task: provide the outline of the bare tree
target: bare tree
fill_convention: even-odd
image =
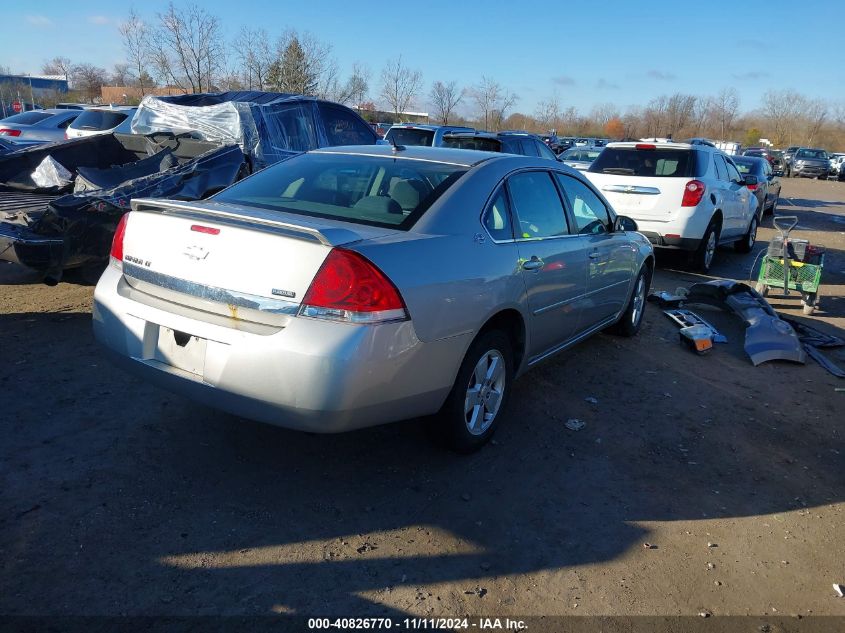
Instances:
[[[64,76],[66,81],[70,81],[74,67],[74,65],[69,58],[57,56],[42,65],[42,72],[47,75],[60,75]]]
[[[266,30],[262,29],[253,29],[244,27],[239,32],[233,46],[236,56],[240,62],[240,68],[245,85],[249,89],[263,90],[268,87],[268,79],[270,68],[274,61],[275,56]]]
[[[610,121],[619,118],[619,111],[615,104],[611,103],[605,103],[594,106],[592,110],[590,116],[599,128],[604,129]]]
[[[680,93],[675,93],[666,101],[666,128],[669,134],[674,138],[689,125],[693,118],[696,97],[692,95],[687,95]]]
[[[105,69],[85,63],[75,66],[72,71],[73,83],[76,88],[88,102],[93,102],[101,97],[101,88],[106,83],[107,73]]]
[[[133,80],[133,73],[128,63],[115,63],[112,71],[107,80],[114,86],[128,86]]]
[[[483,119],[485,129],[498,129],[508,109],[513,106],[518,99],[517,95],[508,91],[491,78],[484,76],[481,81],[473,90],[472,95],[480,111],[478,118]]]
[[[219,19],[199,6],[191,4],[182,9],[177,9],[171,1],[166,12],[158,15],[159,25],[152,35],[150,49],[153,55],[154,64],[162,77],[176,85],[194,92],[210,91],[216,74],[223,65],[225,58],[225,49]]]
[[[554,94],[547,100],[540,100],[535,111],[535,116],[543,131],[550,131],[557,128],[560,117],[560,104],[558,94]]]
[[[118,28],[122,36],[127,59],[137,80],[142,96],[144,96],[149,83],[146,78],[150,75],[147,70],[151,60],[149,49],[150,45],[149,30],[147,26],[133,8],[131,8],[126,21],[120,24]]]
[[[737,115],[739,107],[739,96],[735,88],[724,88],[716,97],[712,103],[712,108],[713,116],[718,126],[720,139],[726,140],[726,136],[730,134],[734,120]]]
[[[774,143],[778,146],[791,144],[793,140],[798,134],[798,129],[806,100],[803,96],[793,90],[783,90],[779,91],[767,91],[762,98],[762,113],[774,132]]]
[[[436,120],[440,121],[442,124],[447,125],[452,114],[464,96],[464,91],[458,88],[455,81],[444,83],[438,80],[433,84],[429,95],[433,108]]]
[[[803,113],[804,123],[804,142],[808,145],[814,145],[828,114],[828,108],[825,102],[816,98],[815,100],[806,100]]]
[[[382,70],[381,77],[382,82],[381,95],[390,106],[397,117],[401,113],[407,111],[412,101],[419,92],[422,82],[422,75],[420,71],[411,69],[404,65],[401,55],[394,60],[389,61]]]

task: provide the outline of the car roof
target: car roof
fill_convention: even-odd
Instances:
[[[398,146],[404,149],[397,150],[391,145],[358,145],[322,148],[314,150],[309,153],[320,154],[339,154],[424,160],[471,167],[490,159],[502,156],[500,153],[475,150],[421,146]]]
[[[139,108],[137,106],[133,106],[117,105],[115,106],[106,105],[100,106],[86,108],[86,110],[97,111],[111,111],[124,112],[127,111],[136,110]]]
[[[607,144],[606,147],[613,148],[636,148],[637,146],[648,145],[652,145],[657,149],[692,149],[694,145],[689,143],[672,142],[660,141],[656,142],[646,141],[623,141],[621,142],[612,142]],[[712,146],[702,145],[695,145],[695,147],[702,148],[712,148]]]
[[[390,125],[391,127],[402,128],[407,128],[422,129],[434,131],[444,128],[451,129],[470,130],[474,129],[466,126],[439,125],[416,123],[395,123]]]

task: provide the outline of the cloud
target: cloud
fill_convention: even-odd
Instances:
[[[49,27],[53,26],[53,22],[45,16],[41,15],[27,15],[25,18],[27,23],[34,26],[39,27]]]
[[[621,87],[618,84],[608,81],[601,77],[596,84],[596,88],[599,89],[617,90]]]
[[[770,76],[769,72],[763,71],[750,71],[744,73],[731,75],[738,80],[756,80],[766,78]]]
[[[107,25],[112,21],[108,17],[100,15],[88,16],[87,20],[89,23],[97,25]]]
[[[567,76],[563,75],[559,75],[552,78],[553,83],[563,86],[572,86],[576,83],[574,78]]]
[[[652,69],[647,72],[647,76],[653,79],[664,81],[671,81],[677,78],[674,74],[668,72],[656,70]]]

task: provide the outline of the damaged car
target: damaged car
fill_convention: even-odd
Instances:
[[[66,269],[82,267],[97,274],[107,262],[112,237],[121,217],[129,210],[132,198],[163,197],[179,200],[198,200],[211,196],[256,170],[311,149],[336,145],[376,144],[378,137],[361,117],[345,106],[305,96],[258,92],[233,92],[144,98],[132,120],[130,133],[101,134],[12,152],[0,156],[0,258],[36,271],[47,284],[56,284]]]

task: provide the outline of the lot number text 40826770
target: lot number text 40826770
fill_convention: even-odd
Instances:
[[[462,630],[493,631],[500,630],[523,631],[527,628],[524,621],[507,618],[492,618],[482,617],[477,619],[461,618],[407,618],[396,620],[389,618],[308,618],[308,626],[309,630],[332,629],[366,629],[429,630]]]

